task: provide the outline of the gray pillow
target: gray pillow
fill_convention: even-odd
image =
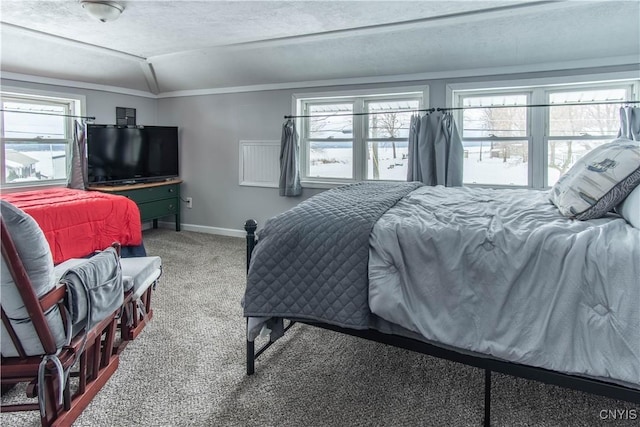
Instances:
[[[1,199],[0,211],[1,215],[31,282],[36,295],[40,297],[53,289],[56,285],[52,255],[48,244],[41,229],[33,218],[20,209]],[[0,294],[2,298],[2,306],[12,325],[27,355],[38,355],[43,353],[43,349],[27,313],[24,304],[3,257],[2,256],[0,275]],[[62,324],[60,315],[57,305],[45,313],[57,344],[62,345],[65,340],[64,328]],[[4,357],[14,357],[18,354],[7,331],[3,324],[0,345]]]
[[[620,214],[626,221],[634,227],[640,229],[640,184],[625,198],[621,204],[616,207],[616,212]]]
[[[553,187],[550,193],[550,199],[558,208],[564,216],[581,220],[585,220],[602,217],[624,199],[640,182],[640,142],[619,138],[595,148],[579,159],[566,174],[561,177]]]

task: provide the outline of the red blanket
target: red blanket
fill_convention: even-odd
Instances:
[[[41,228],[50,246],[55,265],[70,258],[80,258],[107,247],[116,241],[125,246],[136,246],[142,244],[142,237],[140,213],[135,202],[123,196],[107,194],[95,191],[74,190],[63,188],[29,191],[7,194],[3,194],[2,198],[23,210],[34,218]]]

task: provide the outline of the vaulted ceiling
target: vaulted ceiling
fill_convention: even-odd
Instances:
[[[28,75],[115,87],[164,96],[210,90],[228,91],[233,89],[325,84],[333,82],[364,81],[435,76],[447,77],[640,63],[640,1],[632,1],[237,1],[118,1],[125,9],[116,21],[103,23],[88,16],[78,0],[34,1],[1,0],[0,4],[1,66],[3,76]]]

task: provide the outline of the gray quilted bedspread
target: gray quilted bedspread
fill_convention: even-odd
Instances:
[[[369,252],[369,235],[376,221],[401,198],[420,186],[420,183],[382,183],[364,182],[328,190],[304,201],[295,207],[267,221],[263,229],[258,234],[259,242],[253,252],[248,275],[244,304],[244,316],[249,317],[282,317],[321,321],[339,326],[357,329],[369,328],[368,287],[367,273]]]

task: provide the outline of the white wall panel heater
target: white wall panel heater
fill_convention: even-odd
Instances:
[[[277,188],[279,184],[280,168],[279,164],[280,146],[280,141],[245,141],[239,141],[239,184],[245,186],[252,186]]]

